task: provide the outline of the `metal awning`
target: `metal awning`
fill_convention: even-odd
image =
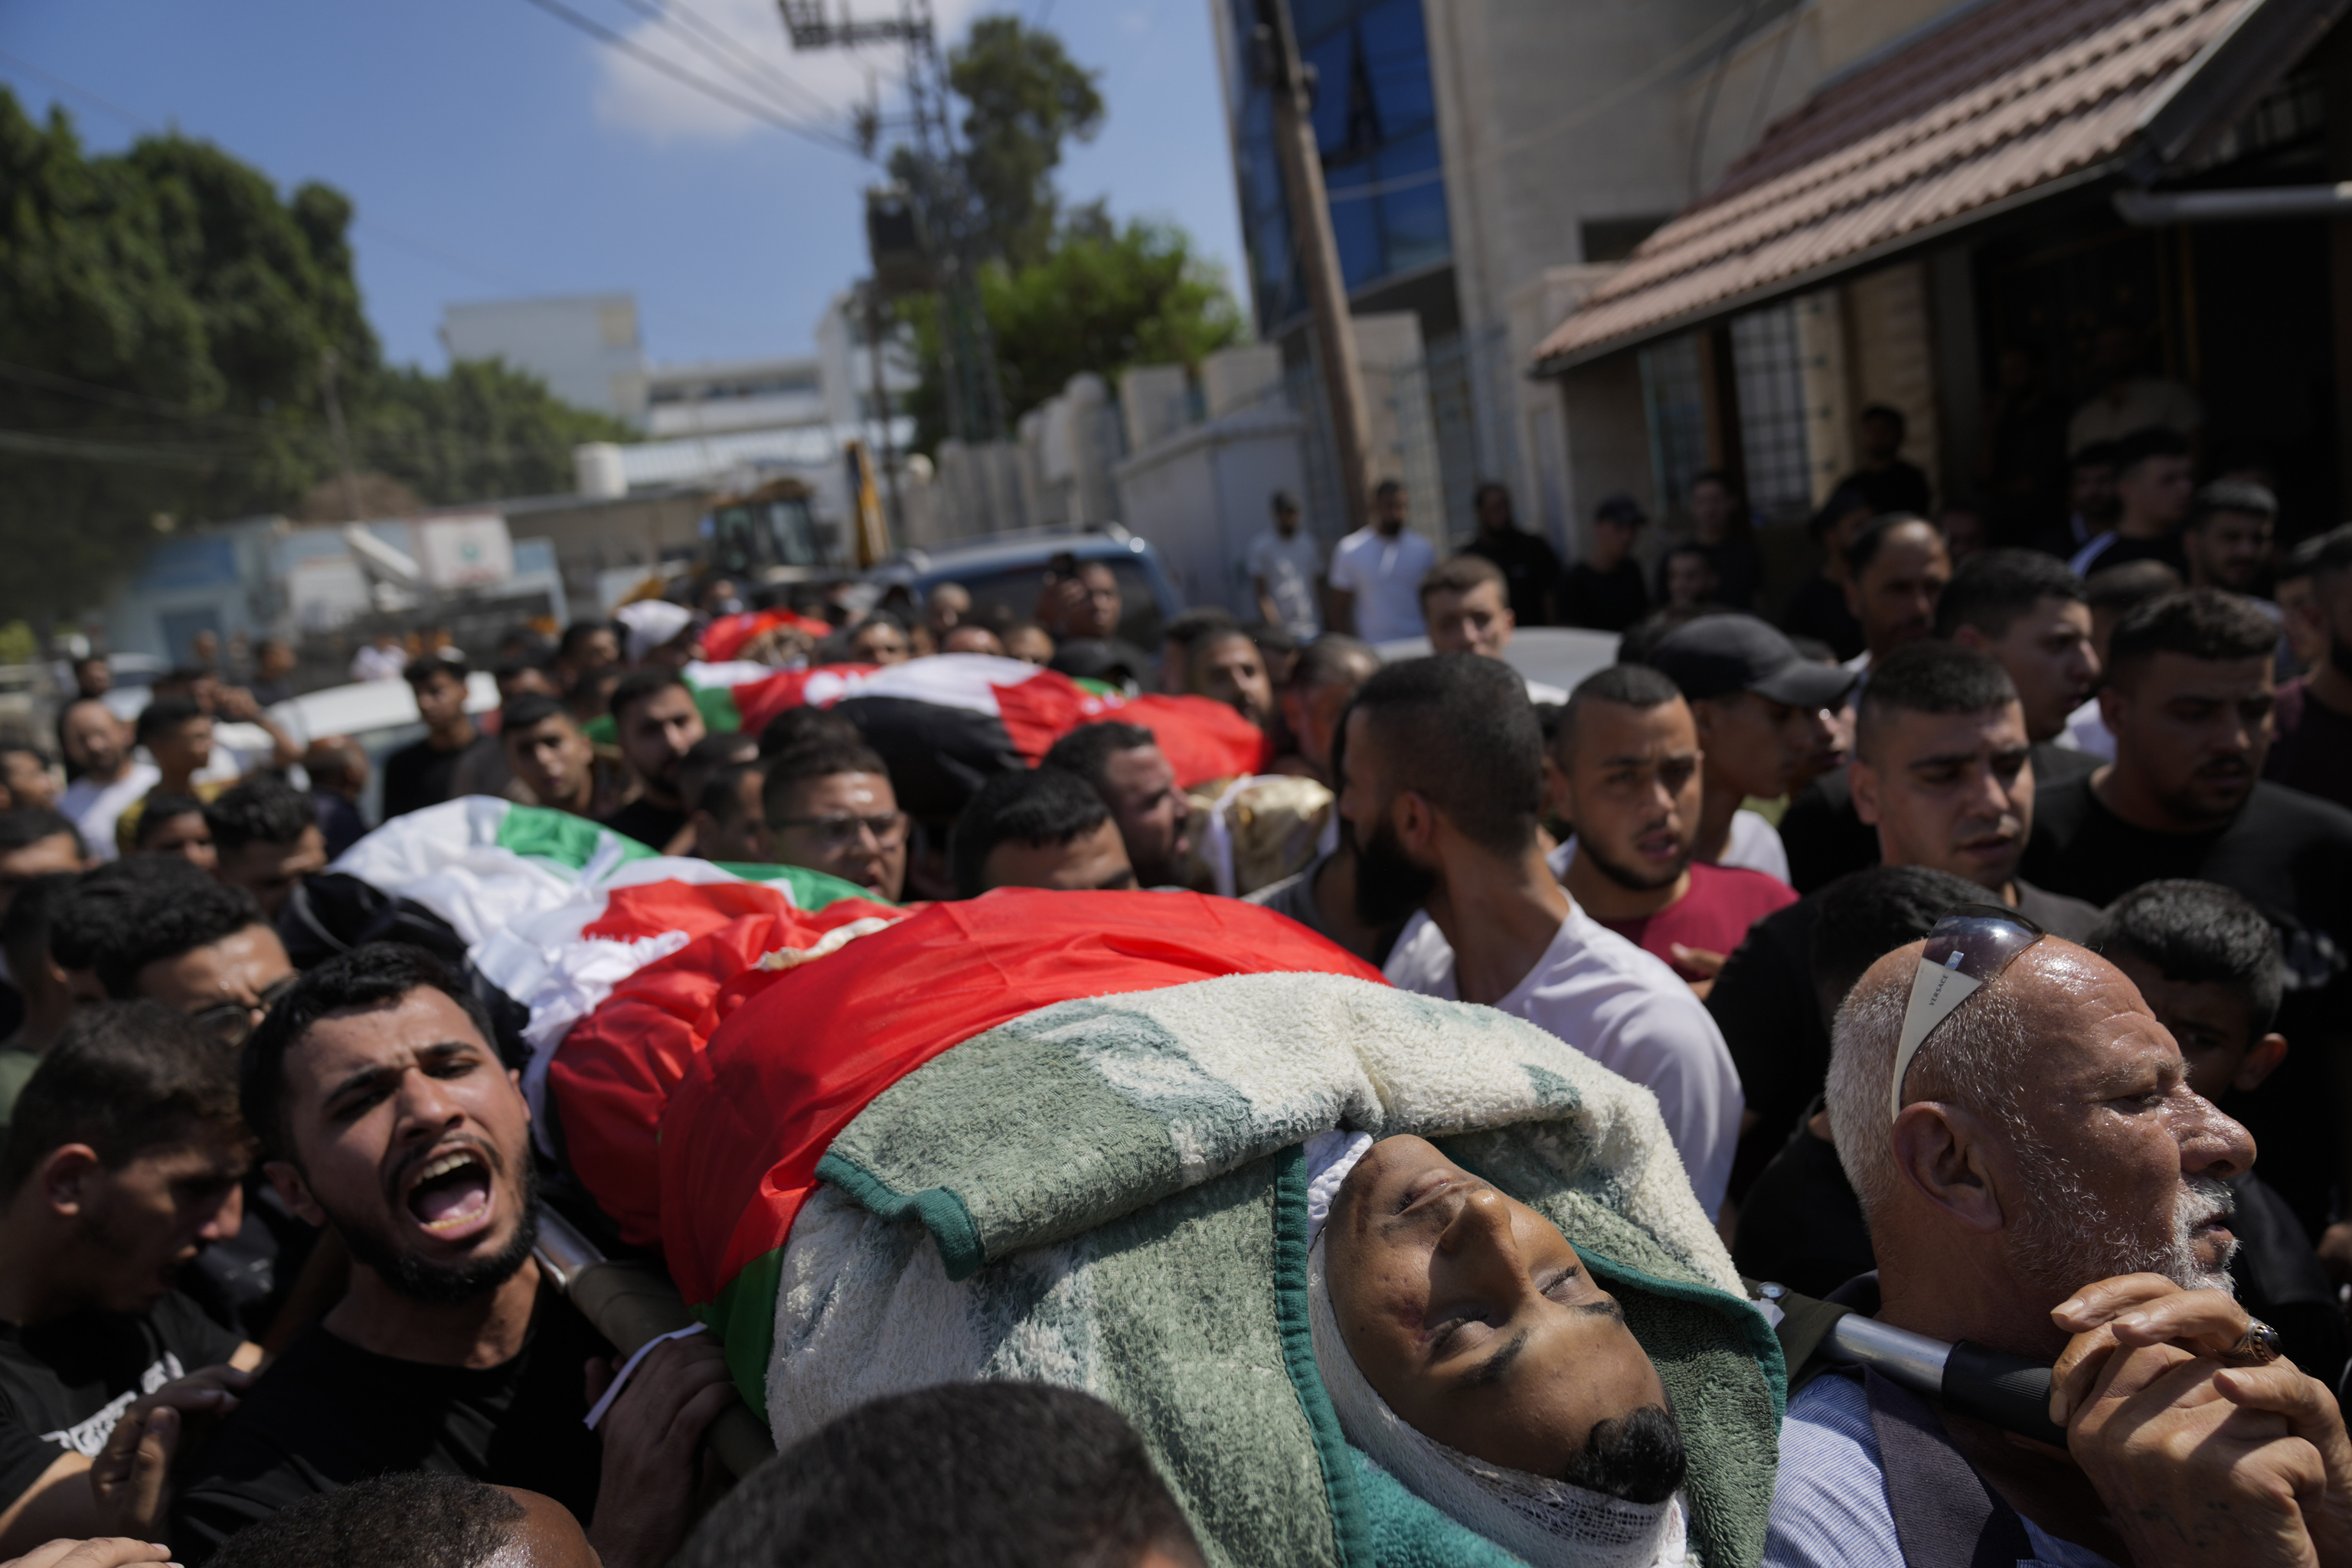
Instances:
[[[2127,174],[2142,184],[2194,154],[2308,52],[2352,0],[1990,0],[1961,10],[1886,56],[1829,83],[1774,127],[1707,197],[1656,232],[1538,345],[1534,372],[1546,375],[1821,286],[2022,205],[2092,182]]]

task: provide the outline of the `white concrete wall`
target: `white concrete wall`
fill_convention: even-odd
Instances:
[[[1267,502],[1275,490],[1304,491],[1303,419],[1285,410],[1261,406],[1192,426],[1118,464],[1114,471],[1123,525],[1160,551],[1187,605],[1220,605],[1247,623],[1256,618],[1246,570],[1246,551],[1255,536],[1271,526]]]

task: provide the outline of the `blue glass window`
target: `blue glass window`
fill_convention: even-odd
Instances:
[[[1450,256],[1450,237],[1422,0],[1289,0],[1302,58],[1316,67],[1318,78],[1312,116],[1345,282],[1351,293],[1392,276],[1444,261]],[[1268,95],[1251,77],[1255,0],[1231,0],[1225,8],[1237,79],[1233,96],[1243,226],[1260,331],[1269,335],[1307,310],[1304,287],[1297,269]]]

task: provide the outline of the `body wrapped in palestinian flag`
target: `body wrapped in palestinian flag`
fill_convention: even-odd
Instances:
[[[1545,1033],[1496,1012],[1398,993],[1346,953],[1257,908],[1192,894],[1006,891],[931,908],[795,969],[733,1008],[688,1068],[662,1117],[659,1204],[665,1256],[686,1298],[719,1330],[744,1396],[763,1407],[781,1447],[868,1398],[948,1380],[1025,1377],[1080,1387],[1108,1399],[1136,1423],[1216,1563],[1500,1563],[1513,1560],[1403,1490],[1340,1436],[1307,1341],[1304,1141],[1328,1127],[1426,1135],[1557,1222],[1621,1300],[1674,1398],[1692,1456],[1691,1542],[1704,1563],[1753,1563],[1760,1553],[1784,1385],[1778,1347],[1689,1190],[1652,1097]]]
[[[1674,1399],[1691,1456],[1690,1547],[1704,1563],[1754,1563],[1760,1552],[1784,1384],[1778,1348],[1688,1189],[1652,1098],[1551,1037],[1496,1012],[1397,993],[1349,955],[1270,911],[1199,894],[996,892],[971,902],[893,910],[827,879],[666,858],[556,815],[472,799],[398,819],[337,863],[429,907],[466,933],[478,968],[530,1011],[529,1082],[543,1134],[631,1240],[656,1242],[687,1300],[719,1333],[740,1387],[782,1447],[873,1395],[953,1379],[1032,1378],[1085,1389],[1113,1402],[1140,1431],[1215,1564],[1483,1564],[1515,1560],[1414,1497],[1344,1440],[1316,1367],[1307,1326],[1304,1140],[1327,1127],[1423,1134],[1556,1221],[1621,1301]]]

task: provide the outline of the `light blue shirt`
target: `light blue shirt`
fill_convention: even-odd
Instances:
[[[1847,1568],[1904,1562],[1866,1393],[1860,1384],[1844,1376],[1823,1374],[1806,1385],[1790,1404],[1781,1432],[1779,1468],[1763,1560],[1766,1568]],[[2115,1568],[2105,1557],[2046,1533],[2027,1518],[2023,1522],[2033,1555],[2018,1560],[2019,1568]]]

